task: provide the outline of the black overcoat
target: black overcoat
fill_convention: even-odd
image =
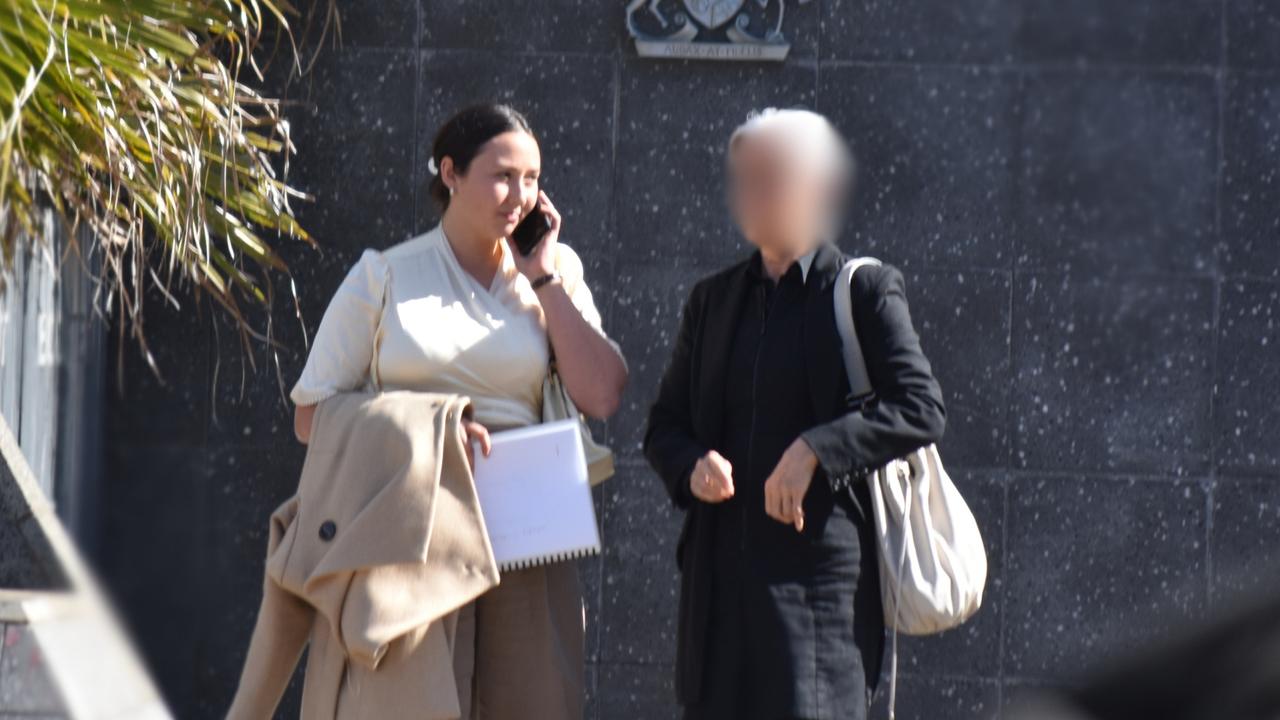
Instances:
[[[809,393],[818,425],[803,434],[820,461],[813,481],[852,488],[859,510],[869,523],[869,495],[862,478],[868,470],[941,438],[946,420],[941,391],[910,320],[902,272],[889,264],[858,269],[850,289],[861,348],[876,395],[870,403],[852,399],[834,317],[832,290],[845,257],[833,243],[819,246],[806,277],[803,341],[797,360],[806,363]],[[677,633],[676,695],[683,705],[697,701],[702,683],[710,602],[714,518],[709,507],[692,496],[688,479],[696,461],[711,449],[720,449],[727,363],[733,336],[748,288],[747,259],[696,283],[684,306],[678,334],[655,401],[651,407],[644,439],[644,454],[663,482],[675,506],[686,512],[675,555],[681,578]],[[878,591],[859,594],[852,611],[857,629],[883,639],[883,613]],[[868,688],[875,687],[883,644],[878,641],[864,665]],[[814,638],[797,638],[797,642],[813,643]],[[870,547],[861,550],[864,555],[876,552]]]

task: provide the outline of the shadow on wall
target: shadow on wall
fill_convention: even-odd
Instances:
[[[1008,720],[1273,720],[1280,717],[1280,592],[1272,590],[1242,598],[1212,621],[1200,624],[1095,673],[1076,688],[1039,694],[1014,709]]]

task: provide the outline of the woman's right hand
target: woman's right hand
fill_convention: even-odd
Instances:
[[[491,440],[487,428],[471,419],[462,419],[462,425],[466,438],[467,458],[471,469],[474,474],[475,464],[473,444],[478,442],[484,456],[488,457],[491,450]]]
[[[714,450],[712,450],[697,461],[690,475],[690,489],[696,498],[709,503],[719,503],[733,496],[734,492],[731,463]]]

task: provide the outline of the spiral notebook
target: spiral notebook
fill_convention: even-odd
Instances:
[[[491,434],[492,448],[488,458],[476,450],[475,480],[479,501],[491,544],[500,570],[516,569],[565,560],[600,552],[600,540],[578,421],[567,419]]]

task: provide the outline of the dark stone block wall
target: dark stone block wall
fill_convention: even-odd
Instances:
[[[324,49],[313,74],[288,89],[298,150],[290,178],[318,198],[298,211],[324,249],[286,248],[301,294],[306,327],[313,331],[334,288],[365,246],[384,247],[430,228],[437,217],[424,192],[429,141],[444,117],[466,102],[497,98],[526,110],[542,135],[546,187],[566,217],[562,238],[582,253],[608,329],[625,348],[633,376],[622,410],[606,426],[620,469],[597,497],[606,551],[580,564],[589,589],[592,719],[670,718],[676,580],[672,554],[679,521],[638,451],[644,414],[667,358],[681,304],[694,281],[745,254],[723,208],[722,149],[729,131],[754,107],[801,104],[826,112],[851,139],[860,160],[860,185],[841,245],[902,266],[916,322],[945,392],[950,421],[941,452],[978,516],[990,548],[991,574],[986,607],[968,626],[941,637],[903,639],[900,718],[992,718],[1026,691],[1068,682],[1081,670],[1209,612],[1280,571],[1280,403],[1280,6],[1268,0],[1107,1],[1001,0],[820,0],[787,6],[792,57],[781,65],[639,60],[624,31],[624,4],[594,1],[365,0],[342,3],[345,46]],[[180,718],[218,718],[233,691],[259,597],[267,515],[294,488],[304,451],[293,440],[284,397],[305,359],[300,328],[283,302],[274,329],[287,344],[279,380],[261,349],[249,368],[227,324],[189,298],[183,315],[153,303],[147,324],[166,384],[151,378],[131,344],[121,354],[124,393],[110,392],[101,543],[92,550]],[[296,715],[296,687],[281,715]]]

